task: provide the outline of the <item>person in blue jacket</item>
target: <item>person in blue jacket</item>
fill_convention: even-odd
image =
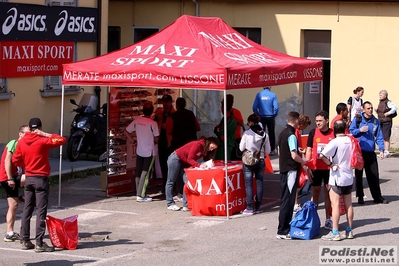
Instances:
[[[254,113],[260,116],[260,122],[265,130],[267,126],[267,130],[269,137],[271,150],[270,155],[276,154],[275,135],[275,118],[278,114],[279,109],[278,100],[276,94],[270,91],[270,87],[265,87],[263,91],[259,92],[255,97],[252,109]]]
[[[351,134],[359,140],[360,145],[364,162],[364,169],[371,194],[376,204],[386,204],[389,202],[384,198],[382,196],[380,187],[377,157],[375,151],[375,144],[379,145],[380,159],[384,159],[384,141],[379,120],[373,115],[373,107],[370,101],[365,101],[362,106],[363,112],[360,117],[355,117],[352,121],[349,129]],[[355,170],[356,188],[356,195],[358,198],[358,204],[364,204],[363,177],[363,170]]]

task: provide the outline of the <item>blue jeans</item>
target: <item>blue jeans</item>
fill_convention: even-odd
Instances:
[[[168,157],[167,164],[168,168],[168,172],[165,190],[167,207],[175,204],[174,200],[173,199],[173,187],[179,175],[183,177],[183,182],[186,183],[186,179],[187,179],[186,175],[184,171],[184,166],[180,160],[175,152],[174,152]],[[188,206],[186,196],[184,190],[183,191],[183,206],[186,207]]]
[[[243,164],[243,172],[245,181],[246,191],[246,195],[247,209],[252,210],[253,210],[253,185],[252,187],[253,181],[253,175],[255,175],[257,191],[256,190],[255,210],[259,210],[261,203],[261,202],[263,195],[263,181],[264,177],[265,163],[264,159],[261,159],[258,163],[252,166],[250,166]]]

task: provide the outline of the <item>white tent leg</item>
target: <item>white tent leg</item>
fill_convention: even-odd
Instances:
[[[61,180],[62,164],[62,154],[63,148],[64,147],[60,146],[60,151],[59,170],[59,184],[58,201],[58,205],[57,207],[61,208],[61,188],[62,184]],[[63,131],[64,105],[64,86],[62,83],[62,90],[61,107],[61,111],[60,130],[60,135],[63,136]]]
[[[226,197],[226,215],[227,221],[229,218],[229,205],[228,188],[229,190],[228,183],[228,170],[227,155],[228,151],[227,140],[227,116],[226,97],[226,90],[224,90],[224,107],[223,105],[224,111],[223,109],[224,115],[224,126],[224,153],[225,163],[224,161],[225,167],[224,166],[225,171],[225,175]]]

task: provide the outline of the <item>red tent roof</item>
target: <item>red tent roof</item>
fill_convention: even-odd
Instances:
[[[76,85],[130,86],[145,87],[188,88],[196,89],[201,88],[220,90],[224,90],[259,87],[317,80],[322,80],[322,61],[294,57],[269,49],[254,42],[243,36],[219,18],[196,17],[184,15],[158,33],[140,42],[108,54],[87,60],[63,65],[63,84]]]

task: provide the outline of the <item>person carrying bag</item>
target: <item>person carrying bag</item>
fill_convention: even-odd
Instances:
[[[249,129],[244,132],[239,146],[241,151],[243,151],[242,162],[243,160],[243,171],[246,188],[246,198],[247,208],[241,213],[247,215],[251,215],[260,211],[261,200],[263,196],[263,184],[265,164],[265,155],[270,153],[270,145],[268,136],[259,124],[260,119],[258,115],[252,113],[248,118],[248,123]],[[255,203],[253,197],[253,176],[255,176],[256,182],[256,192]]]

